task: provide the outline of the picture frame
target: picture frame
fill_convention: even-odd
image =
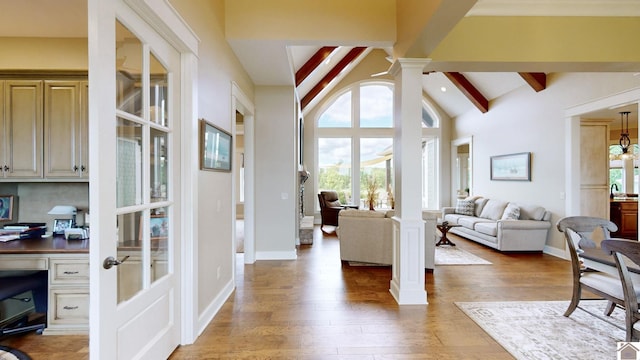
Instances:
[[[72,227],[72,219],[55,219],[53,223],[53,234],[56,235],[64,235],[65,229],[68,229]]]
[[[531,152],[521,152],[523,153],[518,153],[494,156],[491,156],[490,161],[490,179],[493,180],[520,181],[531,181]]]
[[[155,240],[166,239],[168,236],[168,220],[167,216],[163,215],[151,215],[150,222],[150,239]]]
[[[232,138],[231,134],[212,124],[203,119],[200,119],[200,170],[217,171],[230,172],[232,164]]]
[[[0,221],[8,221],[13,220],[14,204],[14,195],[0,195]]]

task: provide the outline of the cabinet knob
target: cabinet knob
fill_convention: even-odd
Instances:
[[[77,172],[78,170],[78,166],[74,166],[73,169],[74,172]]]
[[[3,170],[4,171],[9,171],[10,168],[6,165],[4,165]]]
[[[86,168],[83,164],[80,168],[81,172],[83,172],[87,169]]]

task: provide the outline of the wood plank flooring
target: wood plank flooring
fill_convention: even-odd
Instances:
[[[398,306],[389,292],[390,267],[352,267],[340,264],[338,237],[322,234],[316,226],[313,245],[303,245],[298,250],[298,261],[261,261],[251,265],[244,265],[242,259],[238,261],[236,290],[195,344],[179,347],[169,359],[174,360],[211,359],[513,359],[509,354],[453,304],[458,301],[565,300],[570,299],[571,289],[570,262],[545,254],[535,253],[504,254],[453,235],[451,239],[458,246],[490,261],[494,265],[438,266],[433,273],[425,274],[429,305],[423,306]],[[1,340],[0,344],[18,347],[30,354],[34,359],[88,359],[88,342],[86,337],[42,336],[30,334]]]

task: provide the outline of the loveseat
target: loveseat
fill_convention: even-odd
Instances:
[[[443,207],[442,212],[442,220],[459,226],[451,228],[449,232],[477,242],[501,251],[543,251],[550,226],[551,213],[540,206],[479,197],[464,199],[458,199],[456,207]]]
[[[342,261],[347,262],[351,261],[356,262],[370,263],[391,265],[393,261],[393,218],[395,214],[393,210],[384,211],[380,210],[375,211],[346,209],[339,212],[339,225],[336,231],[340,242],[340,257]],[[436,216],[433,212],[423,211],[423,218],[425,225],[425,268],[434,269],[435,243],[435,232]]]

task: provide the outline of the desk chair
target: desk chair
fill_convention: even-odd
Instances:
[[[0,277],[0,301],[11,299],[18,295],[28,291],[32,291],[36,313],[46,313],[47,309],[47,271],[38,271],[40,272],[31,273],[24,275]],[[45,323],[29,325],[26,319],[19,321],[17,325],[12,326],[5,328],[0,328],[0,338],[10,335],[36,330],[40,335],[45,327]]]

